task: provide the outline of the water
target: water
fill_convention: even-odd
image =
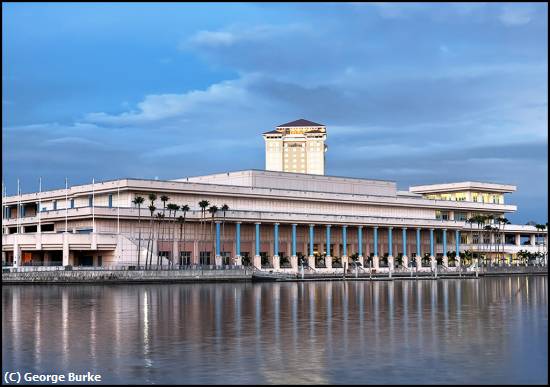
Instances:
[[[547,277],[509,277],[460,280],[372,282],[246,283],[216,284],[126,285],[4,286],[2,290],[2,371],[47,372],[92,372],[101,374],[104,382],[121,383],[484,383],[548,383],[548,318]]]

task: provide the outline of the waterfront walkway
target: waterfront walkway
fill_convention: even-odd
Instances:
[[[434,280],[447,278],[468,279],[490,276],[515,275],[547,275],[548,271],[546,266],[483,267],[476,270],[457,270],[440,269],[433,271],[399,270],[388,272],[371,273],[367,270],[353,270],[346,272],[326,273],[309,270],[301,270],[297,273],[286,273],[271,271],[261,271],[251,267],[237,266],[202,266],[198,265],[184,269],[133,270],[126,267],[118,268],[92,268],[36,267],[4,268],[1,281],[5,284],[21,284],[30,283],[34,284],[63,283],[152,283],[195,282],[250,281],[306,281],[365,280],[382,281],[405,280]]]

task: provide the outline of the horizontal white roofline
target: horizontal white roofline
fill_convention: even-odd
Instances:
[[[409,191],[415,193],[440,193],[465,190],[476,190],[496,192],[507,193],[516,191],[516,185],[481,182],[476,182],[468,181],[464,182],[449,183],[413,186],[409,187]]]

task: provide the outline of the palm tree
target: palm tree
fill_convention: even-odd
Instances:
[[[184,217],[180,215],[177,219],[178,225],[179,223],[180,230],[178,244],[178,252],[180,252],[180,257],[181,257],[181,253],[180,251],[181,249],[180,247],[182,238],[184,219]]]
[[[214,252],[214,256],[215,255],[215,251],[213,235],[213,228],[214,218],[218,210],[218,207],[214,205],[212,205],[212,206],[208,208],[208,211],[211,215],[212,216],[211,221],[210,233],[211,241],[211,247],[212,247],[211,251]]]
[[[166,203],[169,199],[170,198],[166,195],[162,195],[160,198],[163,203],[163,213],[162,211],[163,217],[164,217],[166,209]],[[164,235],[165,227],[163,223],[162,232],[162,238],[164,241]]]
[[[184,245],[185,243],[185,228],[186,214],[190,209],[191,208],[187,205],[182,205],[180,208],[183,213],[183,217],[181,216],[180,215],[182,225],[180,227],[180,240],[181,242],[182,235],[182,231],[183,229],[184,241]]]
[[[157,213],[156,217],[158,221],[157,238],[157,244],[160,240],[160,237],[161,225],[165,216],[163,213]],[[159,268],[159,261],[162,268],[162,261],[160,257],[160,250],[161,249],[157,248],[157,271]]]
[[[206,200],[202,200],[198,203],[201,210],[201,217],[200,226],[201,234],[198,242],[202,242],[204,237],[204,225],[206,209],[210,203]],[[199,246],[199,251],[200,249],[200,244]]]
[[[500,235],[500,242],[502,249],[502,260],[503,266],[505,263],[504,245],[505,241],[505,225],[510,224],[510,221],[506,218],[501,216],[497,218],[497,222],[499,230]]]
[[[168,211],[169,209],[168,230],[168,236],[169,240],[173,242],[175,238],[174,236],[175,232],[175,231],[171,225],[173,219],[174,222],[175,223],[177,212],[180,209],[179,205],[173,203],[169,203],[167,206]],[[174,257],[171,256],[170,261],[170,265],[173,266],[174,262]],[[172,212],[173,214],[173,218],[172,217]]]
[[[138,242],[137,265],[139,270],[140,262],[140,255],[141,249],[140,251],[141,245],[141,228],[140,224],[141,216],[140,212],[141,210],[141,206],[144,202],[144,198],[140,196],[136,196],[133,201],[133,204],[137,205],[138,209],[138,227],[139,231]]]
[[[156,207],[154,204],[155,200],[157,199],[157,195],[154,193],[149,193],[148,198],[151,202],[149,209],[151,213],[150,230],[150,247],[148,241],[148,248],[146,260],[149,258],[149,268],[151,267],[152,263],[152,258],[154,231],[153,214],[156,209]]]
[[[229,209],[229,207],[227,204],[223,204],[221,208],[222,213],[223,212],[222,231],[222,252],[226,251],[225,250],[224,248],[225,230],[225,223],[226,211],[230,210]]]
[[[150,217],[150,233],[147,246],[146,267],[147,270],[147,259],[149,258],[149,268],[151,267],[152,261],[152,254],[154,242],[153,240],[154,232],[154,225],[153,221],[154,215],[156,208],[152,203],[149,207],[151,219]],[[150,255],[151,257],[150,259],[149,257]]]

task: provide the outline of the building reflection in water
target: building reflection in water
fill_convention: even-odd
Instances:
[[[290,283],[247,283],[109,286],[3,286],[3,368],[45,372],[61,369],[101,372],[106,382],[131,383],[320,383],[454,383],[485,382],[524,383],[547,382],[547,278],[530,276],[460,280],[312,282]]]

